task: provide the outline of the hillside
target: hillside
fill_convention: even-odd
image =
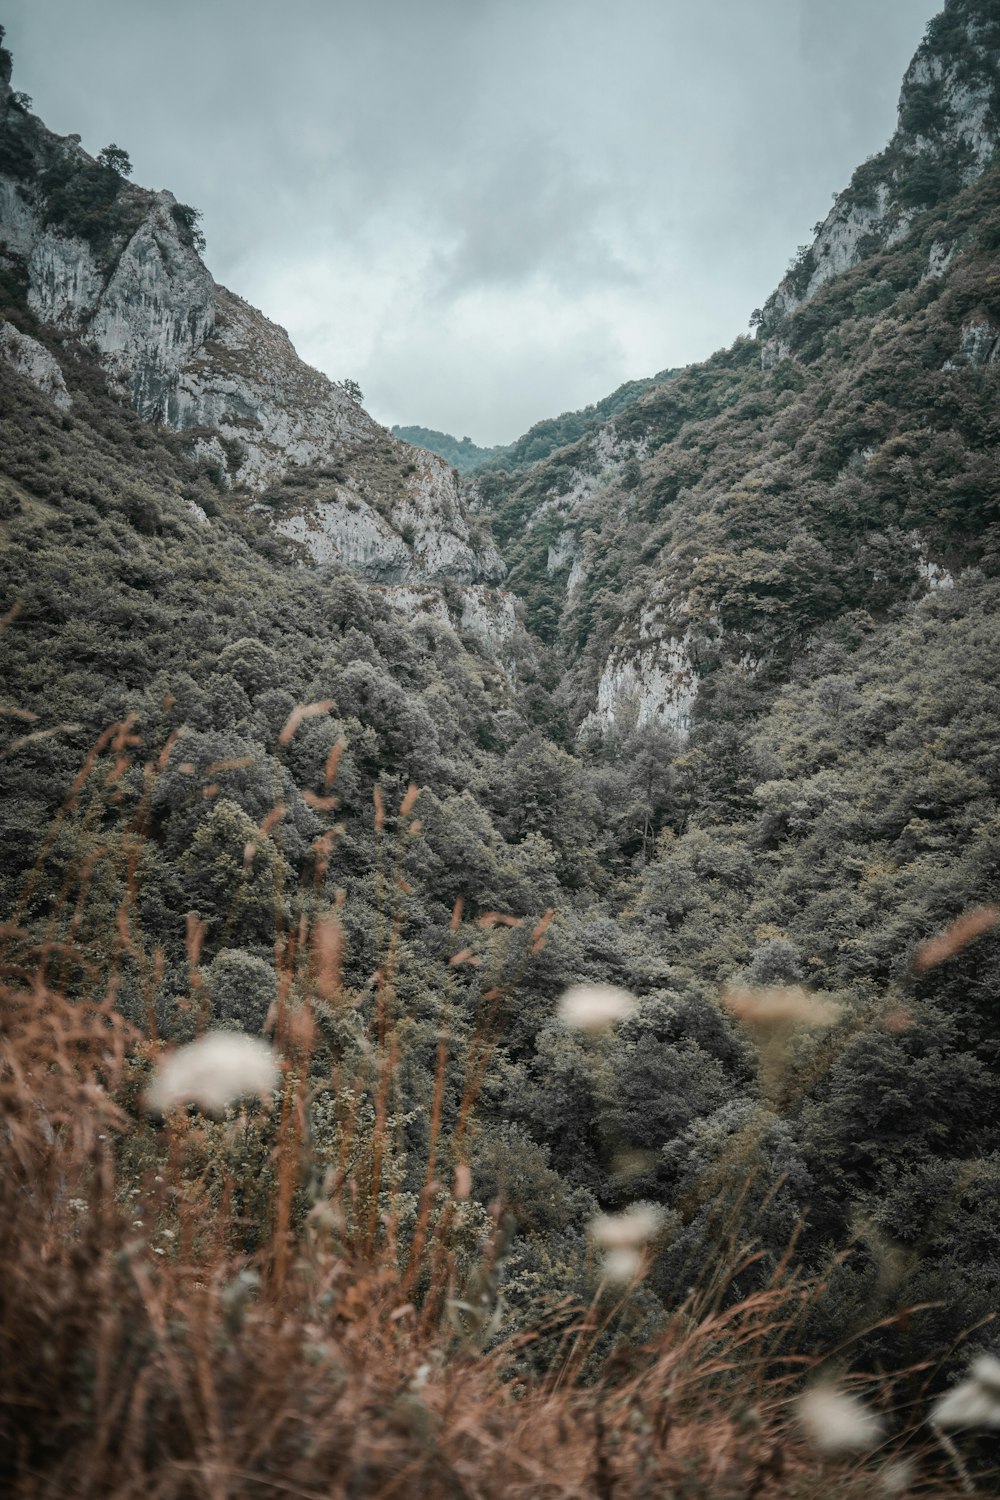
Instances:
[[[759,315],[757,337],[530,430],[499,463],[463,478],[378,427],[348,391],[301,364],[282,331],[212,279],[200,256],[195,211],[128,183],[124,153],[91,158],[32,116],[0,48],[0,598],[3,638],[1,743],[5,1175],[0,1312],[0,1468],[12,1492],[191,1496],[256,1493],[258,1483],[361,1494],[420,1475],[418,1493],[647,1494],[872,1495],[897,1460],[927,1495],[991,1473],[988,1443],[963,1434],[960,1466],[926,1429],[927,1400],[994,1343],[1000,1283],[1000,1093],[996,1033],[1000,835],[999,193],[998,0],[948,0],[905,75],[897,136],[861,170]],[[152,1118],[141,1099],[160,1051],[209,1027],[273,1038],[284,1071],[274,1110]],[[803,1370],[855,1382],[880,1409],[884,1449],[810,1458],[788,1405]],[[625,1278],[599,1250],[602,1216],[634,1212],[652,1224]],[[567,1021],[559,996],[578,984],[614,987],[620,1019],[601,1031]],[[93,1455],[81,1481],[66,1469],[75,1444]],[[267,1426],[248,1422],[246,1402],[275,1403]],[[494,1470],[498,1452],[526,1454],[526,1469]],[[108,1377],[120,1360],[134,1385],[123,1396]]]
[[[405,426],[394,425],[391,430],[394,436],[411,445],[434,453],[443,458],[461,474],[467,474],[487,463],[491,462],[506,451],[503,447],[484,448],[477,446],[466,436],[460,440],[447,433],[418,426]]]
[[[590,436],[565,446],[524,475],[485,475],[478,489],[509,563],[511,585],[527,603],[529,624],[567,661],[566,703],[573,718],[606,726],[624,714],[688,727],[698,684],[717,664],[744,664],[748,693],[781,675],[814,629],[859,610],[878,616],[954,566],[985,562],[993,551],[995,472],[994,378],[1000,317],[994,269],[998,241],[995,92],[1000,36],[996,5],[955,3],[933,23],[903,82],[898,129],[890,146],[860,169],[759,317],[758,339],[745,339],[632,403]]]
[[[597,430],[608,420],[650,390],[676,377],[681,371],[668,369],[652,377],[625,382],[610,395],[584,408],[539,421],[513,443],[490,448],[477,447],[465,436],[459,441],[450,434],[417,426],[391,428],[394,435],[415,446],[426,449],[442,457],[462,474],[470,474],[485,468],[497,468],[509,472],[526,468],[545,459],[556,450]]]

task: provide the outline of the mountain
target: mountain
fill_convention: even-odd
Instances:
[[[882,618],[886,610],[996,552],[994,374],[1000,328],[995,271],[997,245],[1000,18],[996,4],[953,0],[932,24],[904,79],[894,140],[860,169],[760,314],[757,340],[745,339],[631,402],[593,433],[568,444],[525,473],[483,475],[475,504],[489,514],[510,567],[509,585],[526,603],[528,625],[554,647],[566,673],[562,700],[582,730],[660,719],[687,732],[701,687],[724,667],[736,671],[748,693],[779,679],[816,630],[849,630],[849,619]]]
[[[997,58],[1000,47],[1000,18],[995,7],[972,0],[958,0],[933,19],[904,77],[898,107],[898,126],[889,144],[856,170],[848,188],[837,196],[832,211],[817,228],[813,243],[802,247],[785,279],[754,318],[767,342],[767,359],[782,357],[780,329],[789,317],[812,300],[823,286],[868,258],[907,237],[915,221],[977,179],[993,158],[1000,129],[1000,88],[997,77]],[[951,246],[942,240],[933,256],[933,271],[944,271]]]
[[[295,1129],[311,1164],[291,1202],[296,1234],[352,1235],[367,1202],[359,1260],[377,1243],[404,1268],[434,1199],[434,1233],[455,1227],[457,1313],[494,1301],[526,1385],[561,1356],[582,1307],[608,1307],[608,1323],[584,1355],[587,1382],[620,1344],[682,1337],[694,1281],[719,1315],[790,1274],[797,1299],[787,1352],[950,1378],[964,1335],[982,1352],[1000,1292],[1000,980],[1000,722],[1000,190],[994,98],[1000,51],[998,0],[948,0],[908,70],[894,143],[866,166],[761,313],[757,337],[532,430],[503,461],[463,478],[380,429],[343,388],[301,365],[281,331],[214,282],[200,258],[194,210],[130,185],[118,147],[92,159],[31,116],[1,51],[0,592],[4,601],[0,757],[4,963],[15,987],[43,981],[142,1030],[121,1104],[123,1202],[163,1164],[156,1135],[135,1101],[157,1037],[182,1042],[204,1023],[257,1032],[275,1015],[306,1019],[288,1044],[302,1064]],[[659,1205],[661,1230],[641,1278],[613,1312],[587,1223],[639,1200]],[[235,1254],[254,1255],[265,1231],[253,1216],[283,1142],[266,1119],[246,1127]],[[631,990],[635,1009],[601,1037],[561,1022],[559,995],[577,982]],[[190,1129],[192,1171],[203,1184],[230,1180],[232,1132]],[[346,1215],[315,1218],[309,1193],[356,1160]],[[399,1295],[404,1320],[451,1282],[435,1265]],[[512,1206],[501,1265],[478,1257],[497,1200]],[[89,1345],[62,1363],[70,1373],[96,1368]],[[374,1149],[391,1136],[391,1171]]]
[[[494,460],[506,450],[501,447],[485,448],[477,446],[467,436],[459,440],[450,434],[418,426],[404,426],[394,425],[391,430],[394,436],[411,445],[434,453],[443,458],[461,474],[466,474]]]
[[[75,138],[51,134],[10,87],[8,66],[0,76],[0,220],[3,242],[2,265],[11,296],[44,326],[87,347],[143,419],[186,433],[188,450],[220,486],[247,504],[268,506],[276,532],[296,542],[316,564],[339,559],[366,581],[398,590],[390,595],[411,614],[425,598],[440,612],[441,605],[420,590],[447,581],[463,590],[459,611],[500,650],[513,628],[511,601],[492,592],[505,569],[485,529],[467,511],[451,468],[426,452],[416,452],[373,422],[349,391],[300,361],[284,330],[214,280],[200,257],[196,213],[169,194],[137,188],[126,180],[127,154],[90,158]],[[58,371],[23,332],[5,335],[4,350],[28,372],[37,361],[39,380],[59,380]]]
[[[547,457],[557,449],[596,430],[609,418],[656,386],[676,377],[681,371],[667,370],[652,377],[625,382],[610,395],[584,408],[537,422],[523,435],[510,444],[487,449],[476,447],[467,437],[458,442],[452,435],[420,427],[392,427],[393,434],[416,446],[425,448],[443,457],[462,474],[470,474],[482,469],[495,467],[508,471],[525,468]]]

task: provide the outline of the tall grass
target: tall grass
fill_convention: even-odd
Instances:
[[[129,822],[106,847],[105,819],[140,742],[130,721],[104,734],[76,779],[3,936],[0,1045],[0,1487],[17,1500],[102,1496],[128,1500],[235,1500],[239,1497],[454,1497],[626,1500],[631,1497],[947,1495],[971,1482],[955,1450],[942,1449],[904,1377],[852,1378],[887,1437],[871,1452],[826,1454],[797,1416],[796,1398],[819,1362],[801,1352],[801,1327],[824,1285],[795,1269],[794,1245],[769,1277],[736,1208],[720,1229],[718,1257],[645,1345],[622,1336],[645,1263],[638,1254],[631,1283],[601,1282],[591,1303],[540,1306],[528,1331],[508,1332],[498,1291],[504,1256],[516,1227],[503,1204],[476,1205],[469,1160],[475,1110],[503,1025],[504,1006],[552,917],[539,920],[506,982],[491,975],[461,1057],[441,1012],[420,1193],[408,1218],[397,1200],[400,1036],[394,991],[400,954],[400,848],[413,831],[417,789],[409,790],[387,841],[385,806],[376,794],[381,937],[361,1062],[320,1075],[315,1054],[319,1017],[344,1001],[338,905],[324,896],[336,825],[318,838],[312,868],[292,906],[276,900],[276,1002],[268,1022],[282,1077],[272,1101],[234,1106],[220,1119],[183,1111],[152,1119],[141,1101],[163,1046],[156,1034],[163,956],[145,949],[136,913],[139,848],[154,786],[176,745],[141,767],[145,789]],[[102,955],[77,940],[98,859],[114,862],[123,894]],[[199,978],[201,926],[189,919],[190,1026],[204,1031],[210,1012]],[[123,962],[141,976],[146,1024],[125,1020],[116,1005]],[[45,861],[74,819],[84,853],[53,883]],[[309,1125],[318,1089],[330,1103],[336,1130],[320,1152]],[[457,1118],[445,1129],[444,1091],[452,1067],[462,1070]],[[455,908],[450,974],[478,957],[458,939],[462,910]],[[738,1301],[723,1293],[753,1266],[755,1291]],[[331,756],[320,801],[333,814],[336,756]],[[499,942],[515,922],[492,913],[481,924]],[[48,880],[44,917],[27,915]],[[555,1352],[543,1362],[530,1356],[542,1341]]]

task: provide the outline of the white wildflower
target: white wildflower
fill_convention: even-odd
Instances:
[[[621,1248],[636,1249],[646,1244],[656,1233],[662,1221],[661,1212],[651,1205],[633,1204],[620,1215],[599,1215],[590,1221],[589,1231],[595,1242],[603,1249],[609,1250]]]
[[[991,1355],[981,1355],[973,1361],[966,1379],[940,1398],[932,1410],[931,1421],[941,1428],[960,1428],[971,1427],[1000,1428],[1000,1360]]]
[[[238,1033],[217,1031],[209,1033],[161,1059],[146,1095],[149,1108],[163,1115],[189,1102],[209,1114],[221,1114],[227,1105],[239,1098],[255,1095],[267,1100],[272,1094],[278,1081],[278,1065],[272,1049],[261,1040]]]
[[[623,1284],[630,1284],[642,1269],[642,1255],[639,1249],[624,1247],[617,1247],[606,1252],[603,1261],[604,1276],[610,1281]]]
[[[599,1215],[592,1219],[588,1227],[591,1237],[604,1253],[603,1262],[604,1274],[608,1280],[627,1284],[634,1280],[641,1271],[643,1262],[642,1249],[657,1232],[662,1222],[661,1212],[654,1206],[646,1204],[633,1204],[620,1215]]]
[[[563,1023],[585,1032],[599,1032],[607,1029],[617,1022],[628,1018],[635,1013],[637,1006],[636,998],[626,990],[606,985],[588,984],[574,986],[563,993],[558,1006],[558,1016]]]
[[[882,1433],[882,1422],[857,1399],[841,1392],[829,1384],[819,1384],[803,1394],[797,1404],[798,1420],[810,1442],[821,1452],[831,1454],[867,1450],[875,1446]]]

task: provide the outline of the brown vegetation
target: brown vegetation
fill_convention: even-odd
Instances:
[[[873,1442],[894,1430],[873,1455],[817,1442],[796,1418],[796,1393],[818,1361],[800,1350],[804,1321],[824,1286],[797,1273],[791,1252],[750,1294],[734,1300],[730,1289],[762,1259],[733,1226],[686,1299],[668,1315],[651,1341],[636,1343],[629,1308],[655,1246],[647,1244],[623,1290],[609,1271],[591,1303],[539,1304],[531,1329],[505,1337],[498,1270],[515,1226],[503,1204],[476,1205],[466,1156],[474,1107],[494,1050],[502,989],[490,989],[466,1058],[461,1107],[451,1140],[443,1138],[440,1107],[450,1040],[441,1032],[423,1192],[406,1223],[393,1192],[396,1094],[401,1044],[392,1006],[399,926],[389,921],[366,1052],[369,1079],[333,1073],[317,1085],[317,1012],[342,1000],[337,913],[307,907],[296,927],[276,934],[278,997],[269,1021],[283,1074],[272,1106],[247,1103],[218,1119],[186,1112],[150,1119],[141,1102],[161,1051],[152,1017],[146,1035],[115,1010],[115,983],[75,945],[73,916],[42,943],[17,926],[6,927],[0,1065],[0,1484],[15,1497],[155,1496],[157,1500],[233,1500],[242,1496],[614,1497],[651,1496],[866,1496],[897,1482],[900,1450],[926,1463],[936,1450],[923,1428],[922,1375],[851,1381],[883,1419],[865,1418]],[[97,770],[109,791],[123,774],[134,737],[127,722],[104,735],[69,793],[68,814]],[[336,1157],[310,1140],[309,1100],[318,1085],[333,1095]],[[137,955],[133,868],[110,948]],[[77,911],[86,894],[85,871],[79,893],[63,890],[66,913]],[[193,982],[200,949],[199,921],[189,921]],[[543,946],[550,913],[533,930],[532,950]],[[138,959],[155,988],[156,957]],[[75,973],[85,975],[72,998],[61,992]],[[921,1493],[950,1493],[930,1476]],[[411,787],[401,811],[408,818],[418,798]],[[205,1014],[194,981],[190,1005]]]

